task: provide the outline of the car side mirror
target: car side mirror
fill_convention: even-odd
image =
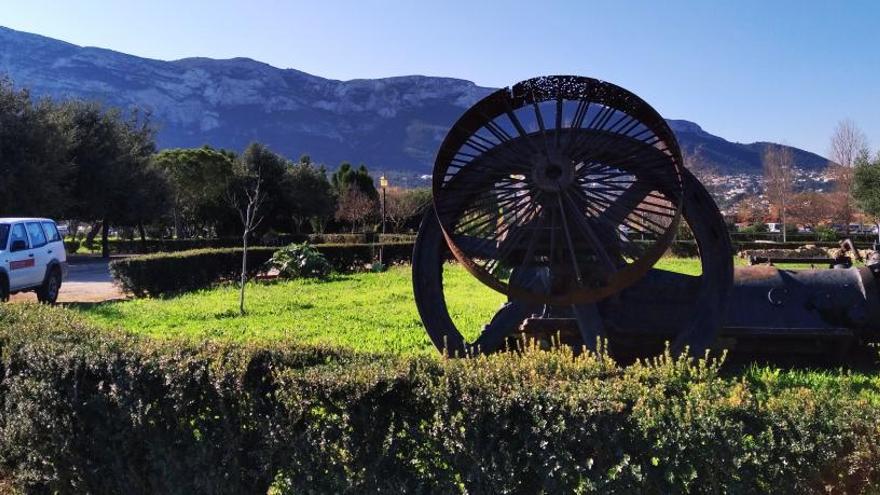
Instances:
[[[22,251],[27,249],[27,244],[24,240],[18,239],[20,240],[14,240],[12,243],[10,251],[13,252]]]

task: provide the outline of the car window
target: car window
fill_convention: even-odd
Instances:
[[[6,250],[7,246],[8,235],[10,227],[9,224],[0,224],[0,251]]]
[[[61,237],[57,228],[54,222],[43,222],[42,225],[48,241],[49,243],[60,241]]]
[[[46,237],[39,223],[35,222],[30,222],[26,224],[33,248],[38,248],[46,245],[47,243]]]
[[[10,250],[14,242],[21,240],[25,242],[26,250],[30,245],[25,228],[23,224],[14,224],[10,231],[10,238],[9,242]]]

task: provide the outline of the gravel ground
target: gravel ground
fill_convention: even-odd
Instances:
[[[67,278],[63,281],[58,303],[76,303],[100,302],[117,299],[122,299],[126,297],[119,288],[114,284],[109,271],[108,261],[101,259],[91,259],[82,261],[77,261],[70,264]],[[36,302],[37,298],[34,293],[23,293],[12,296],[12,302],[29,301]]]

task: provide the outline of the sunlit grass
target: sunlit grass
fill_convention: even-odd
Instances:
[[[128,331],[149,336],[199,339],[216,338],[241,341],[282,339],[306,343],[327,343],[371,351],[400,353],[433,351],[414,304],[409,266],[400,266],[383,273],[363,273],[335,277],[327,281],[300,280],[270,283],[251,283],[246,292],[247,315],[241,317],[237,312],[238,290],[232,285],[191,293],[168,299],[141,299],[75,308],[102,326],[123,328]],[[447,304],[454,322],[466,337],[473,339],[505,300],[504,296],[485,287],[458,265],[449,264],[444,267],[444,281]],[[699,264],[694,260],[668,258],[661,261],[662,268],[687,273],[698,271]]]
[[[434,352],[416,309],[412,291],[411,272],[409,266],[397,266],[384,273],[363,273],[333,277],[326,281],[300,280],[248,284],[246,300],[247,315],[238,315],[238,290],[233,284],[166,299],[141,299],[72,308],[100,325],[159,338],[216,339],[238,341],[270,341],[279,339],[307,344],[324,343],[373,352],[408,353]],[[486,287],[455,263],[444,266],[444,280],[446,301],[452,318],[459,330],[470,340],[475,338],[505,300],[504,296]],[[659,261],[657,268],[693,275],[701,273],[698,259],[666,257]]]

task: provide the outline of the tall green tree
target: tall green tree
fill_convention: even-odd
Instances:
[[[102,255],[109,258],[108,234],[112,225],[130,225],[134,222],[152,220],[154,215],[145,211],[136,203],[141,196],[142,180],[155,151],[154,130],[146,116],[137,112],[126,114],[117,109],[104,107],[98,103],[73,100],[62,104],[58,111],[58,119],[68,141],[67,156],[75,168],[72,189],[72,203],[69,217],[99,222],[102,226]],[[132,213],[140,209],[140,214]]]
[[[337,171],[332,175],[331,180],[332,185],[337,194],[341,196],[344,193],[352,186],[369,197],[374,200],[378,200],[378,195],[373,178],[369,173],[365,165],[361,164],[359,167],[355,168],[348,162],[343,162]]]
[[[235,157],[234,153],[205,146],[201,148],[183,149],[165,149],[154,156],[153,163],[165,174],[172,192],[172,218],[176,237],[191,237],[197,234],[213,234],[219,217],[218,206],[222,204],[223,198],[235,176],[234,163]]]
[[[333,189],[329,181],[324,167],[312,164],[307,155],[297,163],[293,164],[286,170],[285,185],[285,194],[288,207],[288,213],[293,221],[294,231],[298,233],[302,231],[304,225],[309,221],[314,225],[323,225],[325,221],[333,215],[335,208],[336,200]]]
[[[27,90],[16,89],[9,80],[0,79],[0,216],[60,216],[70,206],[69,191],[73,167],[66,153],[67,140],[56,118],[54,105],[48,100],[34,102]]]
[[[235,170],[236,178],[233,188],[240,191],[249,189],[254,177],[258,176],[262,178],[261,193],[265,196],[260,210],[264,219],[256,232],[261,233],[271,230],[287,230],[291,221],[289,213],[289,195],[287,189],[287,171],[291,166],[290,161],[282,156],[275,153],[262,143],[251,143],[238,158],[235,163]]]
[[[871,161],[867,152],[862,152],[856,162],[853,177],[853,187],[852,191],[853,197],[858,207],[866,214],[873,218],[878,227],[878,240],[880,240],[880,153]]]

